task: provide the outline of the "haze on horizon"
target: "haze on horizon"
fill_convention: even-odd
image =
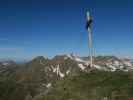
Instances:
[[[93,33],[95,50],[97,55],[102,54],[122,56],[126,56],[133,57],[133,44],[132,46],[133,40],[133,12],[132,14],[133,8],[133,1],[131,0],[77,0],[79,1],[73,0],[55,0],[57,1],[51,0],[1,0],[0,3],[0,59],[4,58],[21,59],[29,59],[41,55],[51,57],[58,54],[66,54],[74,52],[75,53],[82,56],[89,56],[88,41],[88,35],[85,29],[85,13],[86,9],[90,9],[93,16],[94,21],[93,26]]]

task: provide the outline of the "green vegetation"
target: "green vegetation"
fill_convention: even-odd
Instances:
[[[89,74],[81,73],[80,75],[72,77],[67,77],[63,80],[57,82],[54,86],[52,90],[46,95],[39,99],[37,100],[133,100],[133,78],[132,74],[128,73],[120,72],[99,72],[96,71]]]
[[[23,82],[19,82],[15,80],[15,76],[4,76],[0,77],[0,100],[133,100],[133,75],[132,73],[120,72],[111,72],[97,71],[93,71],[95,72],[87,73],[79,73],[79,75],[73,76],[68,76],[61,80],[56,81],[52,88],[49,89],[49,92],[45,93],[41,93],[44,94],[40,96],[40,94],[36,93],[36,89],[38,88],[35,88],[34,83],[28,82],[24,84]],[[29,76],[24,76],[27,77]]]
[[[49,60],[42,57],[38,57],[29,62],[25,64],[17,65],[14,64],[9,66],[0,66],[0,100],[133,100],[133,75],[132,71],[130,72],[125,72],[119,71],[113,72],[109,72],[93,70],[90,72],[82,72],[78,67],[76,62],[71,60],[72,59],[66,59],[56,56],[53,60]],[[61,78],[49,68],[52,65],[58,65],[56,64],[60,64],[60,69],[62,73],[66,73],[67,70],[71,70],[71,71],[68,75],[63,78]],[[106,57],[100,57],[95,60],[103,59],[103,62],[110,57],[104,58]],[[53,85],[50,87],[45,86],[49,83]]]

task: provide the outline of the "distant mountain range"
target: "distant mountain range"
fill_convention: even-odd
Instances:
[[[133,59],[121,58],[120,58],[113,56],[101,56],[93,57],[94,59],[94,64],[92,68],[89,67],[90,64],[89,57],[79,57],[71,54],[69,55],[58,55],[51,59],[45,58],[43,56],[39,56],[30,61],[24,64],[34,64],[32,65],[36,64],[38,66],[43,66],[48,68],[50,70],[48,71],[53,71],[53,73],[57,73],[60,77],[64,77],[66,73],[70,73],[73,69],[77,69],[81,71],[85,71],[86,73],[87,69],[89,71],[92,69],[107,71],[115,71],[119,70],[124,71],[132,71],[133,69]],[[75,67],[71,66],[74,65]]]

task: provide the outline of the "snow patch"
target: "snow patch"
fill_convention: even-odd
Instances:
[[[54,68],[51,64],[51,67],[53,71],[53,73],[56,73],[58,77],[59,76],[62,78],[66,76],[60,71],[60,67],[59,64],[55,67]]]
[[[48,88],[49,88],[53,85],[51,83],[45,84],[45,83],[41,85],[44,86]]]
[[[50,83],[49,83],[45,86],[48,88],[49,88],[53,85]]]
[[[124,61],[123,63],[127,66],[132,67],[133,66],[130,62]]]
[[[108,65],[109,69],[110,67],[112,72],[116,71],[117,68],[116,67],[112,65]]]
[[[51,67],[54,73],[56,72],[56,68],[54,68],[51,64]]]
[[[70,72],[70,70],[67,70],[66,73],[67,76]]]
[[[121,65],[120,67],[119,65],[120,69],[123,69],[125,67]]]
[[[102,69],[101,66],[97,65],[93,65],[93,67],[95,67],[97,69],[101,70]]]
[[[74,60],[78,62],[86,62],[81,59],[77,57],[75,57]]]
[[[114,61],[114,65],[119,66],[120,66],[120,62],[118,61]]]
[[[79,68],[83,70],[85,70],[86,67],[82,64],[78,64]]]
[[[67,54],[67,57],[71,59],[73,59],[73,57],[69,54]]]

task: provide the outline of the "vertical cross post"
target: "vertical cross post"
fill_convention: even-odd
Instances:
[[[88,32],[89,44],[89,50],[90,54],[89,52],[90,56],[90,67],[93,67],[93,48],[92,35],[92,25],[93,19],[92,21],[92,16],[91,16],[89,11],[87,11],[86,15],[87,19],[86,28]]]
[[[88,28],[88,32],[89,44],[89,50],[90,54],[89,52],[90,56],[90,67],[93,67],[93,47],[92,36],[92,32],[91,28]]]

